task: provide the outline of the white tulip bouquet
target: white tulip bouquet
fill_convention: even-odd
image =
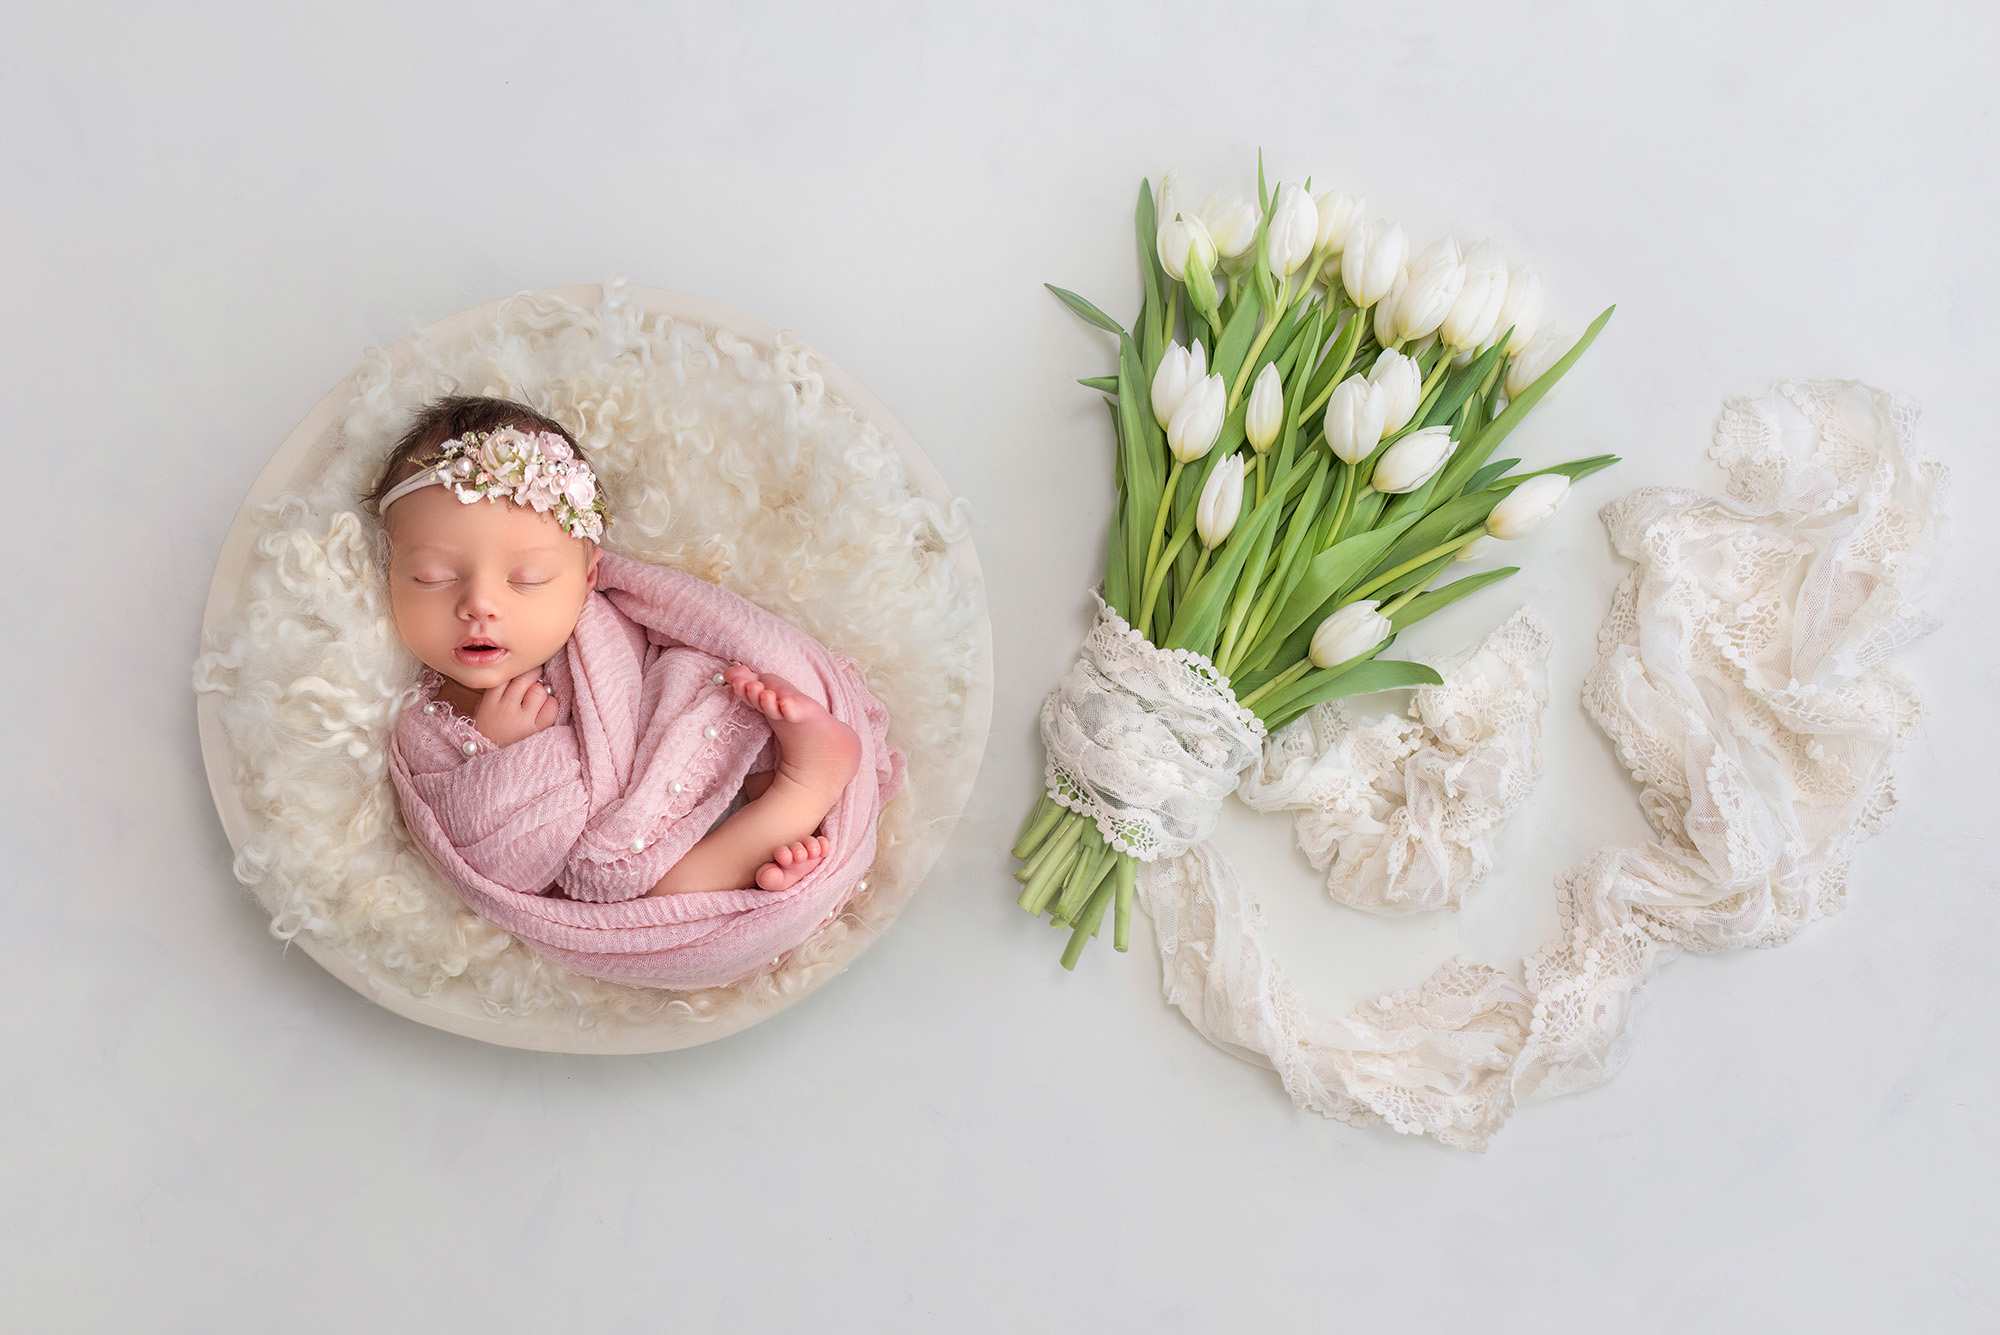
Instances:
[[[1257,207],[1213,197],[1196,213],[1179,208],[1173,171],[1157,194],[1142,182],[1136,216],[1144,299],[1131,331],[1076,293],[1049,287],[1075,313],[1118,338],[1118,371],[1078,382],[1108,396],[1116,431],[1116,491],[1101,595],[1117,626],[1207,674],[1237,714],[1254,714],[1259,736],[1334,698],[1440,681],[1431,667],[1380,657],[1404,628],[1519,569],[1504,566],[1432,586],[1453,565],[1536,531],[1556,513],[1573,481],[1617,461],[1609,454],[1517,474],[1518,459],[1493,457],[1501,443],[1583,353],[1612,315],[1607,308],[1572,345],[1543,327],[1541,282],[1533,270],[1505,265],[1487,242],[1464,251],[1448,236],[1410,259],[1404,231],[1340,189],[1312,195],[1309,182],[1267,189],[1260,157]],[[1062,962],[1069,969],[1111,912],[1115,949],[1127,950],[1137,870],[1133,848],[1086,812],[1089,796],[1052,765],[1052,782],[1015,843],[1021,907],[1072,931]]]

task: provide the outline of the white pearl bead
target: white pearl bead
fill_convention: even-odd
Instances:
[[[478,748],[476,743],[469,740],[461,744],[461,751],[465,756],[470,757],[477,754]]]
[[[429,702],[423,708],[423,712],[427,715],[436,715],[438,708],[437,702]]]
[[[670,794],[675,795],[679,795],[683,789],[683,784],[679,781],[671,781],[668,787]]]
[[[630,847],[632,852],[637,853],[643,852],[647,845],[646,840],[642,837],[635,837],[631,842]]]
[[[704,728],[703,732],[704,738],[712,740],[718,736],[718,729],[712,725]]]
[[[723,684],[725,681],[725,675],[719,672],[713,675],[713,682],[716,684]]]

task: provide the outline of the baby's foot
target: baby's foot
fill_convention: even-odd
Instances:
[[[828,798],[828,807],[850,780],[859,764],[860,748],[858,736],[818,702],[785,679],[738,664],[725,670],[725,680],[740,699],[766,716],[780,749],[779,774]]]
[[[756,874],[756,883],[768,892],[789,889],[816,867],[830,849],[830,842],[823,836],[814,835],[775,850],[772,861],[761,867]]]

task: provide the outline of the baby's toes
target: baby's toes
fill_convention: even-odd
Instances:
[[[754,670],[743,664],[731,664],[723,670],[723,675],[725,680],[731,687],[740,689],[746,682],[755,681],[758,675]]]
[[[787,888],[790,880],[790,873],[774,863],[766,864],[757,871],[755,879],[760,888],[767,890],[781,890]]]

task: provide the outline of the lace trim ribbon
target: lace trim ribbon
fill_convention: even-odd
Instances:
[[[1945,470],[1915,449],[1916,408],[1856,382],[1799,382],[1725,408],[1711,452],[1732,478],[1727,495],[1643,488],[1601,512],[1616,548],[1637,566],[1613,600],[1584,702],[1637,780],[1655,840],[1641,848],[1604,848],[1565,874],[1556,889],[1563,934],[1524,963],[1522,980],[1474,961],[1449,960],[1422,986],[1327,1020],[1310,1016],[1266,950],[1259,908],[1214,848],[1199,844],[1142,868],[1139,891],[1158,928],[1166,996],[1218,1047],[1276,1070],[1298,1106],[1357,1124],[1378,1123],[1480,1150],[1520,1103],[1588,1088],[1615,1074],[1629,1054],[1628,1021],[1653,970],[1679,952],[1776,944],[1841,906],[1850,851],[1894,806],[1891,761],[1921,716],[1913,686],[1887,666],[1890,654],[1935,626],[1915,601],[1940,546]],[[1462,837],[1412,838],[1420,788],[1445,809],[1483,751],[1532,780],[1536,726],[1473,701],[1442,729],[1420,699],[1414,719],[1358,725],[1337,710],[1316,714],[1306,744],[1291,730],[1274,741],[1245,797],[1311,811],[1335,895],[1372,912],[1404,912],[1452,904],[1484,869],[1476,842],[1520,797],[1510,779],[1458,806],[1467,821],[1434,823]],[[1517,710],[1522,692],[1510,689],[1489,703]]]
[[[1093,820],[1108,844],[1145,862],[1178,856],[1214,830],[1222,802],[1236,789],[1240,773],[1258,759],[1265,725],[1237,702],[1227,679],[1202,654],[1157,648],[1100,599],[1098,615],[1069,672],[1045,700],[1040,724],[1047,754],[1046,787],[1054,801]]]

